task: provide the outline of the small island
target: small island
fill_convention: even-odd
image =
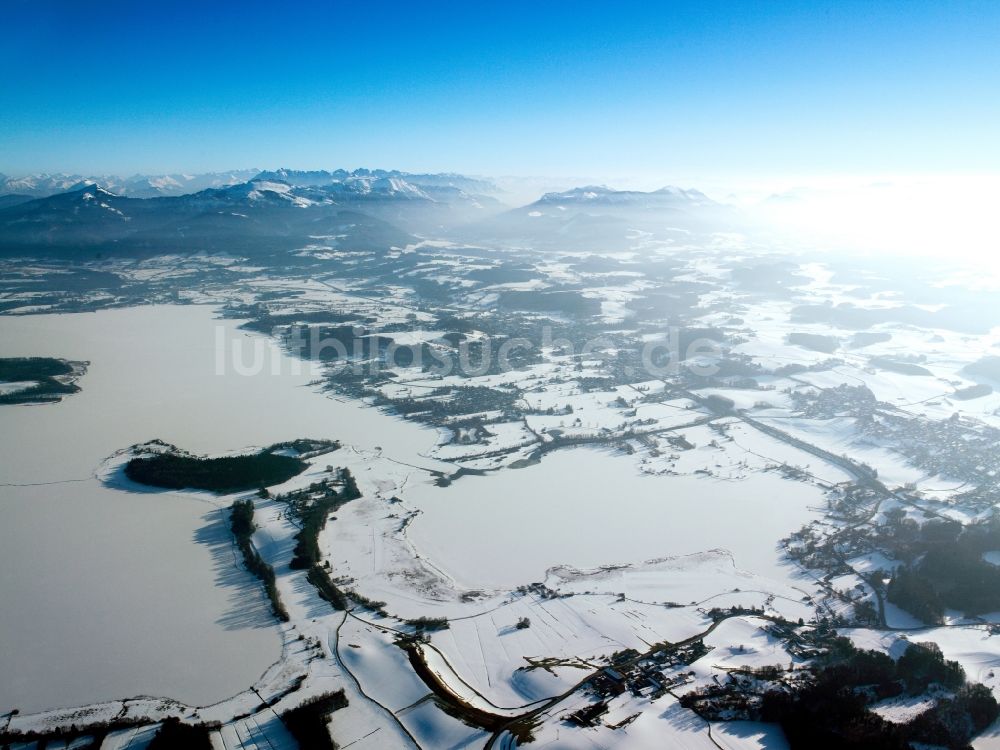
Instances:
[[[267,487],[284,482],[305,470],[308,464],[304,459],[336,449],[340,445],[333,441],[317,440],[297,440],[292,442],[276,444],[255,453],[212,458],[193,455],[165,443],[154,441],[142,446],[144,454],[131,458],[124,467],[126,477],[135,482],[160,488],[205,490],[220,494],[225,494]]]
[[[0,404],[35,404],[59,402],[63,396],[78,392],[80,388],[74,383],[85,371],[88,363],[45,357],[20,357],[16,358],[0,358]]]

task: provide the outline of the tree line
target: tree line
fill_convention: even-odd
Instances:
[[[252,543],[252,535],[256,528],[254,521],[254,502],[250,499],[234,501],[231,507],[230,520],[231,529],[244,560],[247,569],[262,581],[274,615],[282,622],[290,621],[289,615],[281,600],[277,588],[273,567],[262,559]]]

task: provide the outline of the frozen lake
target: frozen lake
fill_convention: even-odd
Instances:
[[[781,581],[790,581],[796,569],[779,559],[776,542],[817,516],[810,508],[823,504],[822,492],[811,484],[789,481],[776,473],[755,473],[737,482],[692,476],[653,476],[640,472],[633,459],[616,451],[577,447],[548,454],[537,464],[522,469],[462,478],[443,489],[427,483],[411,487],[404,498],[422,511],[408,527],[408,536],[419,551],[464,586],[503,588],[543,580],[547,568],[564,564],[582,568],[688,554],[713,549],[730,550],[738,568]]]
[[[396,459],[427,464],[419,455],[435,443],[436,433],[356,404],[323,397],[307,384],[318,374],[303,365],[301,373],[263,337],[237,331],[237,321],[216,320],[213,308],[198,306],[152,306],[83,314],[0,317],[0,349],[4,356],[53,356],[92,362],[78,393],[55,405],[0,407],[0,639],[0,713],[16,707],[26,712],[144,694],[167,696],[199,706],[246,689],[280,654],[280,639],[255,580],[236,568],[224,514],[212,504],[182,494],[125,492],[104,487],[92,473],[111,452],[156,437],[200,453],[227,451],[299,437],[333,438],[368,448],[379,446]],[[268,363],[277,361],[280,375],[268,368],[254,376],[240,375],[227,359],[223,375],[217,374],[217,342],[220,334],[228,347],[233,340],[260,341]]]

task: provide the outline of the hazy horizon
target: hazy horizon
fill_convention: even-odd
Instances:
[[[1000,262],[996,258],[997,232],[991,221],[993,196],[1000,194],[1000,174],[974,173],[913,174],[794,175],[755,179],[698,178],[679,175],[643,176],[617,174],[561,176],[463,173],[468,176],[492,181],[501,190],[497,197],[510,208],[531,204],[547,192],[556,192],[589,185],[601,185],[617,190],[653,191],[669,186],[699,190],[712,199],[747,212],[777,234],[760,235],[755,239],[781,243],[780,249],[815,249],[838,252],[875,253],[888,256],[934,257],[977,262],[985,273],[1000,274]],[[221,173],[276,169],[335,170],[345,166],[313,164],[299,167],[286,165],[217,170]],[[55,170],[49,174],[65,174],[90,179],[112,176],[127,179],[133,176],[104,170],[89,174]],[[390,164],[362,168],[406,171]],[[198,174],[175,169],[151,174]],[[7,176],[17,178],[44,173],[40,170]],[[429,174],[445,171],[430,169]]]

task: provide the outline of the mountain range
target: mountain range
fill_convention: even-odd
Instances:
[[[498,201],[496,187],[488,180],[454,174],[417,174],[380,170],[301,171],[283,169],[256,172],[250,179],[180,194],[137,197],[88,180],[77,181],[64,191],[37,198],[21,195],[0,197],[0,255],[49,254],[76,256],[95,254],[136,255],[194,252],[224,252],[241,255],[284,257],[292,250],[316,243],[351,249],[383,250],[425,237],[443,238],[472,243],[492,242],[562,249],[619,249],[634,240],[635,232],[656,233],[679,227],[689,230],[730,218],[730,210],[697,191],[670,187],[651,192],[619,191],[600,185],[547,194],[527,206],[512,209]],[[48,192],[71,178],[48,175],[17,182]],[[212,183],[235,179],[240,172],[197,176]]]
[[[120,195],[127,195],[131,197],[144,198],[187,194],[211,188],[228,186],[252,179],[260,170],[253,169],[227,172],[216,172],[192,175],[187,174],[137,175],[128,178],[112,175],[90,176],[61,173],[42,173],[14,178],[0,173],[0,202],[6,197],[9,204],[13,202],[8,196],[17,196],[22,199],[46,197],[59,193],[78,189],[90,184],[100,184],[106,189]]]
[[[532,247],[563,251],[620,251],[633,249],[644,241],[675,240],[679,234],[736,231],[746,220],[733,207],[715,202],[699,191],[670,186],[654,191],[617,190],[606,186],[591,185],[546,194],[530,204],[484,220],[475,228],[480,236],[501,244]]]
[[[98,184],[109,191],[119,195],[138,198],[177,196],[257,180],[281,181],[297,187],[330,186],[338,183],[364,185],[386,180],[403,180],[420,188],[432,191],[456,189],[469,193],[489,195],[499,191],[491,181],[454,174],[413,174],[392,170],[370,169],[342,170],[292,170],[283,168],[272,171],[253,169],[193,174],[178,173],[153,175],[138,174],[130,177],[111,175],[90,176],[62,173],[40,173],[15,178],[0,173],[0,206],[17,202],[9,196],[16,196],[22,200],[44,197],[78,189],[91,184]]]

